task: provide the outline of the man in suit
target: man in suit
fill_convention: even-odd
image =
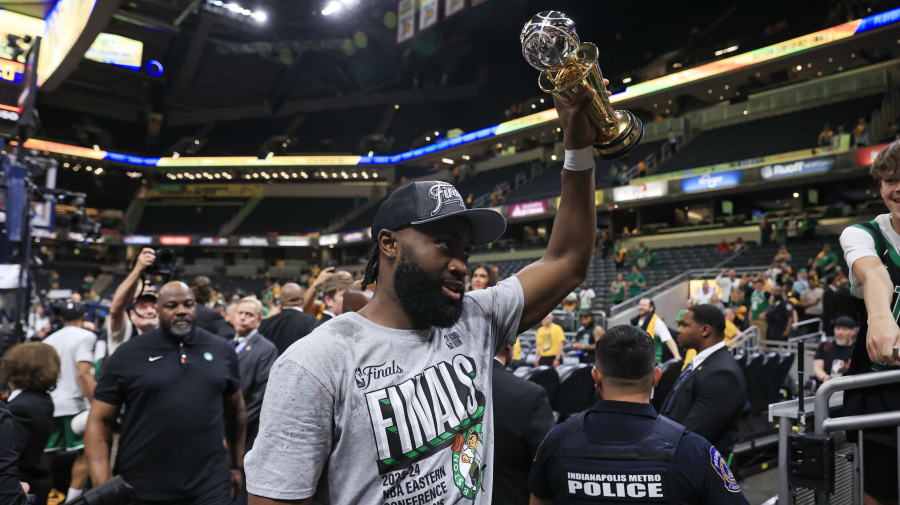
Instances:
[[[827,287],[826,285],[823,296],[823,306],[824,330],[827,335],[834,335],[835,320],[839,317],[846,316],[858,321],[858,314],[853,302],[850,290],[840,284],[836,275],[826,278]]]
[[[678,330],[678,341],[683,348],[696,350],[697,354],[681,374],[663,405],[661,414],[683,425],[689,430],[712,442],[724,454],[729,454],[733,446],[730,432],[735,428],[747,399],[746,387],[743,374],[724,343],[725,317],[714,305],[705,304],[694,306],[686,310],[681,319]]]
[[[227,322],[221,314],[207,305],[212,297],[212,287],[210,279],[205,276],[199,276],[194,278],[191,287],[197,303],[195,325],[198,327],[227,339],[232,339],[235,329]]]
[[[304,299],[301,287],[295,283],[288,283],[282,286],[280,299],[281,313],[263,320],[259,327],[259,333],[273,343],[277,349],[278,355],[283,354],[293,343],[309,334],[319,323],[315,316],[305,313],[302,308]]]
[[[262,303],[255,298],[244,298],[239,301],[233,321],[236,328],[232,343],[238,355],[238,363],[241,380],[241,387],[245,400],[247,412],[247,432],[245,446],[246,451],[250,450],[258,432],[261,408],[270,370],[278,356],[278,351],[275,345],[258,332],[263,313]]]
[[[526,482],[538,447],[545,436],[554,426],[555,422],[545,389],[536,384],[515,376],[505,368],[512,358],[512,344],[502,347],[495,357],[492,370],[495,434],[495,461],[493,494],[491,502],[496,505],[526,505],[530,502],[528,489],[521,484]]]

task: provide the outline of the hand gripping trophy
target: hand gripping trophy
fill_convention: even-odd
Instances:
[[[574,102],[586,86],[596,90],[596,95],[587,112],[589,120],[598,132],[594,146],[602,159],[613,159],[623,156],[639,143],[643,135],[643,123],[629,111],[612,109],[598,64],[599,51],[594,44],[581,42],[574,28],[574,22],[561,12],[547,11],[535,15],[524,27],[520,38],[524,57],[531,66],[540,71],[539,85],[542,90],[570,103]]]

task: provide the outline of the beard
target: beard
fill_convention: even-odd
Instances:
[[[399,263],[394,273],[393,286],[396,295],[403,309],[417,325],[430,326],[445,328],[453,326],[461,317],[463,308],[463,296],[458,300],[453,300],[443,295],[442,289],[445,281],[464,281],[462,276],[447,277],[430,275],[423,269],[412,261],[405,253],[401,253]]]
[[[181,342],[187,338],[193,331],[193,321],[186,318],[176,318],[168,321],[160,319],[160,327],[163,331],[165,333],[177,341]],[[183,325],[174,323],[185,321],[189,324]]]

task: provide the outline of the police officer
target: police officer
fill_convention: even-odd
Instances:
[[[784,288],[780,285],[776,285],[773,289],[772,295],[769,300],[769,305],[765,317],[768,325],[767,340],[785,340],[788,338],[792,323],[796,320],[794,304],[784,296]]]
[[[581,311],[581,327],[578,328],[573,347],[579,354],[580,360],[583,363],[593,364],[594,360],[595,342],[604,335],[604,330],[595,322],[594,317],[590,309],[585,309]]]
[[[601,400],[590,410],[572,417],[549,433],[539,449],[529,477],[529,489],[532,493],[531,504],[562,504],[643,503],[649,501],[664,503],[749,504],[720,453],[701,436],[687,432],[683,426],[656,414],[649,402],[653,390],[662,374],[655,366],[655,346],[648,334],[635,326],[621,325],[610,329],[596,344],[596,367],[592,372]]]

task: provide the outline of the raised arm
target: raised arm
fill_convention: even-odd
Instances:
[[[853,261],[852,270],[854,275],[864,288],[864,300],[868,316],[868,329],[866,337],[866,346],[870,359],[874,362],[882,362],[890,365],[899,364],[892,356],[893,349],[900,341],[900,329],[892,312],[890,304],[894,293],[894,287],[886,268],[879,258],[871,256],[866,256]]]
[[[143,248],[137,259],[134,267],[123,282],[118,286],[110,305],[109,314],[109,329],[111,334],[118,333],[125,320],[126,311],[134,295],[135,286],[143,273],[144,269],[152,265],[155,260],[155,253],[153,249],[149,248]]]
[[[88,417],[84,439],[84,451],[93,485],[97,487],[105,483],[110,477],[110,450],[114,423],[120,407],[95,399],[91,404],[91,409]]]
[[[583,165],[562,170],[562,191],[560,205],[546,252],[543,258],[520,271],[517,276],[522,285],[524,293],[524,308],[519,328],[520,332],[534,326],[587,276],[596,236],[596,218],[593,159],[581,161]],[[596,94],[590,89],[585,91],[573,106],[554,97],[556,107],[564,133],[564,141],[566,152],[591,148],[597,133],[587,120],[585,112]]]
[[[313,315],[317,315],[317,311],[315,309],[315,305],[317,290],[322,284],[326,280],[333,274],[335,267],[329,267],[324,269],[323,269],[317,277],[312,286],[308,288],[304,294],[303,304],[302,308],[305,313]]]

